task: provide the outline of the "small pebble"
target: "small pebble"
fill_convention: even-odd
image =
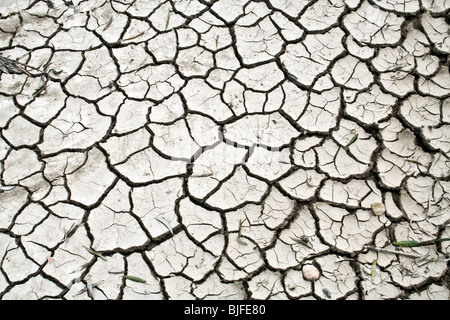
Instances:
[[[384,214],[386,211],[385,205],[382,203],[373,203],[372,205],[371,203],[371,208],[374,214],[378,216]]]
[[[303,268],[303,275],[306,280],[312,281],[316,281],[320,276],[320,272],[315,266],[311,265],[305,265]]]

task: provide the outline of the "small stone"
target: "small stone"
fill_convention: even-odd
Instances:
[[[382,203],[374,203],[370,205],[372,206],[371,207],[373,212],[376,216],[384,214],[386,211],[385,205]]]
[[[305,265],[303,268],[303,275],[306,280],[312,281],[316,281],[320,276],[320,272],[315,266],[311,265]]]

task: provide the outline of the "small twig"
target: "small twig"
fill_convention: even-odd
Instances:
[[[169,230],[172,235],[174,235],[174,233],[172,227],[171,227],[169,222],[166,219],[158,217],[156,218],[155,219],[162,224]]]
[[[75,233],[78,228],[82,223],[76,224],[74,222],[67,232],[64,228],[64,242],[71,237]]]
[[[88,262],[82,265],[78,268],[70,272],[69,273],[69,274],[73,274],[74,273],[79,272],[87,268],[90,264],[90,262]]]

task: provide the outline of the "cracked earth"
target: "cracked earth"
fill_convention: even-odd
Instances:
[[[0,3],[0,174],[0,299],[449,299],[450,207],[450,31],[449,0],[260,0],[90,0],[13,0]],[[403,248],[397,242],[415,240],[419,245]]]

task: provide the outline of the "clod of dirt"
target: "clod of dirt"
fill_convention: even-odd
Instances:
[[[372,205],[371,203],[371,208],[374,214],[378,216],[384,214],[386,211],[385,205],[382,203],[373,203]]]

